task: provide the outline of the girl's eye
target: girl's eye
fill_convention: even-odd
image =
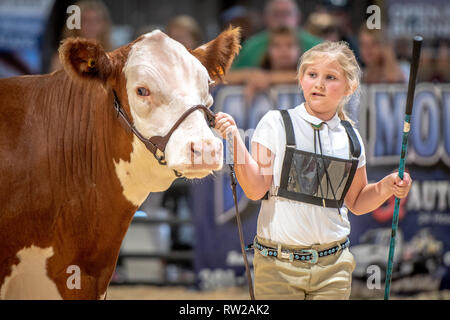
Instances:
[[[311,73],[313,72],[309,73],[310,78],[311,77],[315,77],[316,75],[316,73]]]
[[[337,78],[331,75],[329,75],[328,74],[327,79],[331,80],[335,80]]]
[[[143,87],[139,87],[138,89],[137,87],[137,94],[140,96],[148,96],[150,95],[150,91],[147,89]]]

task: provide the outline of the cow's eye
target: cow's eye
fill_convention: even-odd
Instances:
[[[140,96],[148,96],[150,95],[150,91],[147,89],[143,87],[139,87],[138,89],[137,87],[137,94]]]

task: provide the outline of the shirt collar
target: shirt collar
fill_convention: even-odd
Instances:
[[[328,121],[324,121],[314,116],[309,114],[306,109],[304,103],[303,103],[297,107],[300,115],[304,120],[314,125],[318,125],[323,122],[327,124],[328,125],[330,129],[334,129],[339,125],[340,121],[340,119],[337,113],[329,120]]]

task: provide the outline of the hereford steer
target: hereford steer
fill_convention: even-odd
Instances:
[[[0,299],[96,299],[103,298],[115,268],[121,244],[134,213],[150,193],[166,190],[177,177],[201,178],[222,167],[222,140],[213,134],[207,122],[208,108],[200,107],[185,115],[192,106],[203,105],[209,108],[213,101],[209,91],[210,84],[221,80],[239,49],[239,30],[230,28],[208,43],[191,51],[158,30],[139,37],[136,41],[106,54],[98,43],[85,39],[71,38],[63,42],[59,50],[63,69],[47,75],[18,77],[0,80]],[[153,155],[145,141],[152,137],[162,137],[170,133],[167,143]],[[174,126],[184,113],[184,120]]]

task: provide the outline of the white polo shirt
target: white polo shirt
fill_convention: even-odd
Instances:
[[[272,196],[266,201],[262,201],[257,224],[257,235],[266,239],[290,245],[310,246],[314,244],[324,244],[336,241],[350,235],[350,225],[347,214],[348,210],[344,205],[340,210],[342,218],[340,218],[336,208],[329,208],[279,197]],[[251,141],[259,143],[269,149],[275,156],[273,170],[273,176],[272,189],[279,186],[285,150],[286,136],[281,113],[273,109],[263,116],[256,128]],[[349,159],[349,140],[345,128],[341,125],[339,117],[337,114],[319,129],[323,154],[344,159]],[[319,125],[322,120],[309,114],[303,104],[288,110],[293,124],[297,149],[309,152],[314,152],[314,134],[311,124]],[[361,153],[358,164],[358,169],[366,164],[365,155],[365,149],[359,132],[354,129],[361,145]],[[317,151],[320,144],[317,139]]]

